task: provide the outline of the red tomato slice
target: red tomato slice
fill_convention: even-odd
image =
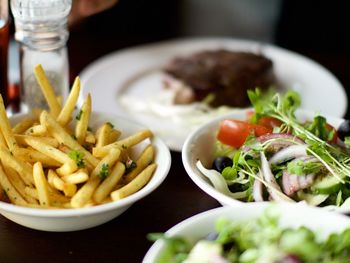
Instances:
[[[249,122],[239,120],[235,120],[229,119],[231,120],[225,120],[221,121],[219,131],[217,137],[218,140],[223,143],[231,146],[237,148],[241,147],[244,143],[249,135],[254,135],[258,137],[268,133],[272,133],[272,129],[261,125],[248,123]]]
[[[332,144],[336,144],[337,143],[338,133],[337,135],[337,130],[331,125],[327,123],[326,126],[326,127],[330,132],[334,131],[334,135],[332,139],[328,141],[328,142]]]
[[[275,118],[271,117],[261,117],[258,122],[258,124],[266,127],[272,129],[276,127],[280,127],[282,124],[283,123],[279,120]]]

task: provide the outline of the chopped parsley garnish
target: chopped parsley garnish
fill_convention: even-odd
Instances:
[[[107,164],[102,164],[102,166],[99,174],[98,175],[101,179],[105,179],[109,174],[109,165]]]
[[[137,167],[137,166],[136,162],[131,159],[128,159],[125,164],[126,168],[126,171],[124,172],[128,173],[130,172]]]
[[[114,128],[114,125],[110,122],[105,123],[110,126],[112,128]]]
[[[83,112],[81,109],[78,114],[76,116],[76,120],[80,120]]]
[[[78,167],[79,168],[83,168],[85,167],[85,163],[83,157],[84,159],[84,154],[76,150],[73,150],[69,152],[68,155],[71,159],[75,161]]]

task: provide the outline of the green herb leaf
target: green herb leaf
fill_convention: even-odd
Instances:
[[[81,109],[76,116],[76,120],[80,120],[83,112]]]
[[[327,128],[327,119],[322,116],[315,116],[313,122],[306,126],[305,128],[321,139],[325,141],[331,141],[333,138],[335,134],[335,130]]]
[[[112,128],[114,128],[114,125],[110,122],[105,123],[110,126]]]
[[[85,166],[84,158],[84,154],[83,153],[76,150],[73,150],[69,152],[68,155],[71,159],[75,161],[79,169],[80,168],[84,168]]]
[[[344,142],[346,146],[350,148],[350,137],[345,137]]]
[[[294,174],[301,176],[301,175],[305,175],[313,173],[316,174],[320,171],[323,166],[320,162],[306,162],[302,160],[295,160],[297,161],[292,161],[287,164],[287,168],[289,173]]]
[[[132,159],[128,159],[125,164],[126,169],[125,173],[129,173],[130,172],[137,167],[137,163],[133,160]]]
[[[106,179],[104,178],[108,177],[109,173],[109,165],[107,164],[102,164],[102,166],[99,174],[97,175],[102,179]]]

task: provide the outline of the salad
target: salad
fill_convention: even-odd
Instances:
[[[298,263],[315,262],[320,263],[325,262],[342,263],[349,262],[350,252],[350,228],[347,228],[337,233],[332,233],[324,237],[320,237],[316,232],[305,226],[293,227],[288,227],[280,225],[280,216],[278,210],[273,207],[267,207],[259,217],[245,221],[234,221],[222,217],[217,219],[214,232],[208,234],[207,236],[193,244],[184,238],[180,237],[170,237],[163,234],[156,233],[148,235],[150,240],[156,240],[161,239],[165,240],[166,244],[165,248],[160,255],[157,262],[160,263],[166,262],[171,263],[179,262],[190,263],[206,262],[217,263],[242,262],[247,263],[255,262],[262,263]]]
[[[199,160],[196,165],[198,169],[209,179],[217,190],[236,199],[247,202],[256,201],[280,201],[295,202],[304,201],[311,205],[342,209],[350,208],[350,121],[344,121],[337,129],[328,123],[325,117],[317,115],[311,120],[302,122],[297,119],[295,113],[300,105],[300,97],[295,91],[290,91],[283,95],[275,94],[271,97],[263,96],[258,89],[247,93],[254,107],[254,111],[247,115],[247,120],[238,120],[228,119],[221,122],[218,130],[214,161],[212,167],[204,167]]]

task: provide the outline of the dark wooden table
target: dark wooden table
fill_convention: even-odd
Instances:
[[[58,233],[37,231],[22,227],[0,216],[0,262],[124,262],[129,263],[140,262],[152,243],[145,238],[148,232],[163,232],[179,222],[193,215],[206,210],[218,207],[219,203],[200,190],[191,180],[186,173],[183,167],[180,153],[172,152],[172,165],[168,176],[161,186],[148,196],[135,204],[124,213],[115,219],[103,225],[91,229],[74,232]],[[169,38],[177,35],[172,31],[137,32],[133,34],[112,37],[105,28],[100,30],[98,26],[90,26],[82,25],[72,30],[68,44],[70,61],[71,81],[85,67],[90,63],[101,56],[118,49],[132,45]],[[319,62],[334,73],[339,79],[346,89],[350,87],[350,58],[349,53],[330,52],[317,49],[299,47],[295,50]],[[90,29],[99,31],[92,35]],[[348,110],[347,117],[350,116]]]

